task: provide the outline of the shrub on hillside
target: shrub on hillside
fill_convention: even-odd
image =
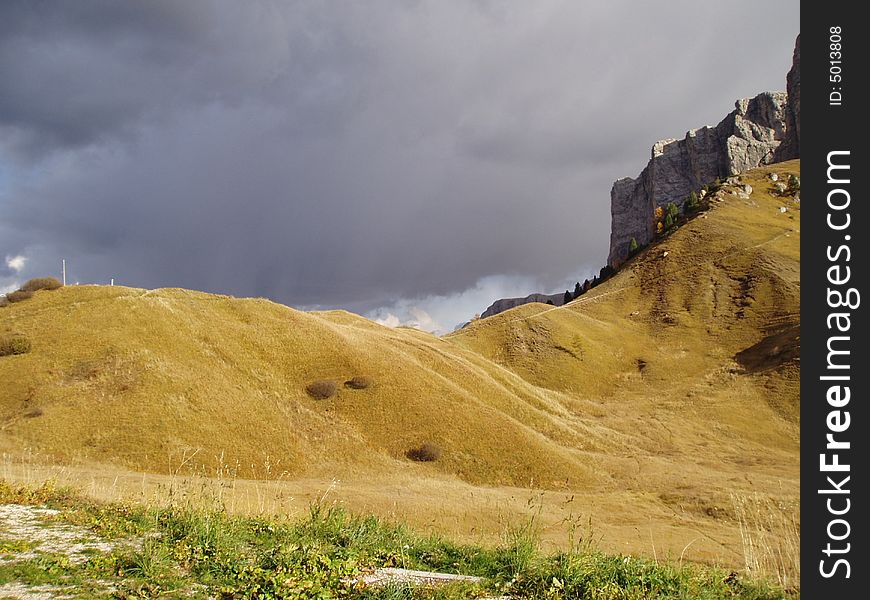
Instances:
[[[669,202],[666,206],[665,228],[668,229],[677,224],[677,220],[679,215],[679,209],[677,205],[673,202]],[[668,225],[669,220],[671,224]]]
[[[31,348],[31,342],[27,337],[21,334],[7,334],[0,337],[0,356],[20,355],[30,352]]]
[[[705,190],[705,196],[713,194],[721,189],[724,185],[721,179],[718,176],[715,181],[708,183],[701,188]]]
[[[305,388],[308,395],[315,399],[321,400],[329,398],[336,394],[337,390],[337,385],[335,381],[331,380],[318,380],[311,383]]]
[[[686,214],[695,213],[700,207],[700,200],[698,194],[694,191],[692,191],[685,201],[683,205],[683,212]]]
[[[430,462],[437,461],[441,455],[441,450],[439,446],[431,442],[425,442],[417,447],[409,449],[405,455],[410,459],[419,462]]]
[[[54,290],[64,286],[60,281],[53,277],[44,277],[42,278],[37,278],[31,279],[24,284],[21,288],[22,291],[30,292],[34,292],[38,290]]]
[[[6,295],[6,300],[10,303],[14,303],[29,299],[33,296],[33,292],[21,290],[16,290],[18,291],[11,292]]]
[[[365,376],[355,376],[349,380],[345,382],[345,386],[352,389],[365,389],[371,387],[375,381],[371,377]]]

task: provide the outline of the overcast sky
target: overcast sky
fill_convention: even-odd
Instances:
[[[638,175],[656,139],[682,136],[687,129],[720,121],[738,98],[784,87],[800,17],[794,0],[713,2],[697,1],[466,0],[331,2],[313,1],[74,1],[3,0],[0,4],[0,293],[33,276],[60,275],[60,258],[67,258],[69,282],[116,283],[147,288],[176,286],[243,296],[263,296],[299,308],[344,308],[392,323],[413,321],[428,329],[449,330],[499,297],[565,289],[605,264],[609,238],[609,190],[614,179]]]

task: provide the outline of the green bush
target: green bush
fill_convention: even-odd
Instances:
[[[426,442],[417,447],[409,449],[405,455],[410,459],[419,462],[430,462],[437,461],[441,456],[441,450],[439,446],[431,442]]]
[[[800,178],[794,174],[790,174],[788,178],[788,188],[789,192],[794,193],[800,191]]]
[[[629,248],[629,256],[633,255],[638,252],[639,248],[638,242],[637,242],[636,238],[632,237],[630,241]]]
[[[345,382],[345,386],[351,389],[356,389],[356,390],[369,388],[374,384],[374,380],[370,377],[366,376],[355,376],[349,380]]]
[[[0,337],[0,356],[19,355],[29,353],[32,347],[30,340],[25,336],[21,334],[7,334]]]
[[[54,290],[64,286],[61,282],[55,278],[51,277],[45,277],[43,278],[36,278],[28,280],[21,288],[21,290],[27,292],[34,292],[38,290]]]
[[[718,191],[723,187],[723,182],[718,176],[715,181],[712,182],[705,185],[703,189],[706,189],[707,195],[712,194]]]
[[[697,211],[700,207],[700,201],[697,193],[693,191],[687,198],[684,203],[683,208],[685,214],[689,214]]]
[[[311,383],[305,388],[308,395],[315,399],[321,400],[330,398],[337,393],[337,385],[335,381],[331,380],[318,380]]]
[[[29,299],[33,296],[33,291],[18,290],[8,293],[6,296],[6,300],[10,303],[14,303]]]

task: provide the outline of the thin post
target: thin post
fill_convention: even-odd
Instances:
[[[66,263],[65,259],[62,259],[62,281],[64,286],[66,286]]]

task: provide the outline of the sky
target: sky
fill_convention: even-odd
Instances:
[[[389,325],[410,324],[443,334],[500,298],[564,290],[592,275],[606,262],[609,239],[609,193],[613,180],[639,174],[656,139],[682,137],[687,129],[715,124],[732,109],[735,99],[784,88],[799,23],[798,4],[790,0],[752,1],[587,2],[575,0],[369,0],[365,2],[173,0],[3,0],[0,4],[0,294],[35,276],[60,276],[61,259],[66,259],[68,283],[110,283],[148,288],[181,287],[246,297],[260,296],[301,309],[346,309]]]

